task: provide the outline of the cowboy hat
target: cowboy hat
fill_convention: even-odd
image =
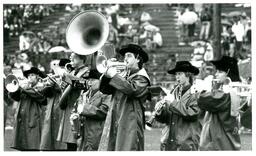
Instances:
[[[175,74],[177,72],[189,72],[194,74],[195,75],[199,74],[199,69],[191,64],[189,61],[178,61],[175,66],[176,67],[168,71],[169,74]]]
[[[233,81],[240,81],[239,71],[237,61],[235,58],[227,56],[223,56],[220,60],[213,61],[209,61],[215,66],[217,70],[223,71],[229,74],[227,76]]]
[[[149,58],[147,54],[139,45],[133,44],[129,44],[124,46],[119,50],[119,55],[120,53],[123,57],[125,54],[125,53],[130,52],[136,54],[137,54],[142,57],[143,61],[143,63],[146,63],[147,62]]]
[[[42,78],[45,78],[47,76],[37,68],[36,67],[32,67],[28,70],[25,70],[23,73],[23,75],[27,78],[29,74],[33,73],[36,74]]]

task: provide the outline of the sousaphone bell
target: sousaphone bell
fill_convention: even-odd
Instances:
[[[97,51],[104,45],[107,40],[109,33],[109,24],[105,16],[99,12],[97,11],[92,10],[88,10],[80,13],[75,16],[70,22],[66,30],[66,40],[69,47],[72,51],[80,55],[89,55],[96,52]]]

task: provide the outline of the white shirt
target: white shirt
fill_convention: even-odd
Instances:
[[[236,38],[237,41],[242,42],[243,41],[243,37],[245,33],[243,24],[239,21],[238,23],[234,23],[232,27],[232,32],[235,34]]]

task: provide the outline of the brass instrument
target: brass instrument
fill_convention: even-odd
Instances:
[[[75,53],[81,55],[89,55],[94,53],[101,49],[107,40],[109,33],[109,25],[108,21],[104,15],[97,11],[91,10],[87,10],[89,11],[85,11],[78,14],[70,21],[68,26],[66,30],[66,41],[70,49]],[[65,90],[60,99],[60,100],[59,104],[62,109],[62,105],[65,105],[64,102],[71,91],[72,87],[71,88],[72,81],[76,80],[77,81],[86,81],[81,78],[79,78],[68,73],[64,74],[64,75],[62,80],[70,84]],[[79,115],[78,117],[75,110],[73,117],[70,120],[73,129],[76,136],[77,138],[79,132],[75,132],[80,128],[77,126],[79,122]],[[72,67],[71,64],[67,64],[65,67],[69,72],[70,67]]]
[[[228,90],[232,90],[232,91],[236,92],[237,95],[241,97],[246,97],[251,96],[251,85],[247,84],[244,84],[240,82],[233,82],[228,78],[223,82],[225,83],[220,83],[220,80],[218,79],[213,79],[212,82],[212,91],[215,90],[220,89],[224,91],[225,91],[226,88],[228,88]],[[219,87],[222,86],[222,88]]]
[[[55,84],[59,84],[56,82],[58,81],[56,80],[61,78],[61,75],[47,75],[47,77],[42,79],[41,79],[43,83],[47,83],[49,79],[51,82],[57,83]]]
[[[65,66],[66,71],[69,73],[73,70],[75,69],[73,68],[71,63],[67,63]]]
[[[107,60],[106,56],[102,55],[98,55],[96,58],[96,67],[99,73],[105,73],[109,67],[115,67],[117,70],[117,72],[120,76],[125,77],[127,74],[127,70],[128,72],[127,66],[125,62],[121,62],[115,61]]]
[[[78,14],[70,21],[68,26],[66,30],[66,40],[69,47],[72,51],[80,55],[89,55],[96,52],[97,51],[104,45],[107,40],[109,32],[109,24],[105,16],[99,12],[97,11],[91,10],[87,10],[89,11],[85,11]]]
[[[19,81],[17,77],[11,74],[7,76],[5,80],[5,87],[7,90],[7,91],[12,93],[17,91],[18,90],[20,86],[18,85],[20,85]]]

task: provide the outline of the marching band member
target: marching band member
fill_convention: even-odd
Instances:
[[[57,140],[58,132],[63,112],[64,111],[60,109],[59,105],[59,101],[62,94],[62,91],[67,87],[68,83],[65,83],[67,82],[61,80],[61,78],[64,74],[69,72],[65,69],[65,65],[71,61],[68,59],[60,59],[57,66],[55,66],[54,74],[59,77],[54,77],[52,78],[48,78],[45,84],[45,86],[49,87],[51,88],[49,92],[45,95],[47,98],[47,103],[43,125],[42,133],[41,138],[40,150],[47,151],[52,150],[50,151],[61,150],[65,150],[66,148],[66,144]]]
[[[71,62],[70,59],[68,59],[62,58],[64,59],[60,59],[59,64],[60,69],[58,70],[60,70],[59,73],[61,73],[61,76],[65,75],[65,73],[70,73],[73,69],[71,64],[69,63]],[[62,90],[64,91],[65,89],[68,85],[68,83],[63,80],[62,79],[59,83]],[[67,67],[68,66],[70,67]]]
[[[73,84],[74,80],[71,85],[70,83],[67,88],[64,91],[60,99],[59,105],[60,107],[64,112],[61,121],[58,135],[57,140],[63,142],[67,144],[67,150],[70,151],[76,151],[77,149],[77,139],[75,135],[73,135],[72,126],[70,122],[70,118],[72,113],[77,110],[76,109],[76,102],[82,91],[81,87],[76,87],[75,83]],[[89,68],[85,65],[86,61],[86,56],[84,55],[79,55],[75,53],[72,53],[70,57],[71,63],[71,64],[74,69],[70,74],[75,77],[80,78],[87,77],[89,72]]]
[[[241,144],[240,137],[238,131],[239,130],[238,123],[239,111],[238,111],[240,104],[239,98],[232,90],[228,89],[229,81],[240,81],[239,73],[238,68],[237,61],[233,58],[227,56],[223,56],[219,61],[211,61],[215,66],[217,70],[215,74],[215,78],[219,81],[215,86],[214,84],[211,92],[201,91],[198,101],[198,104],[201,109],[206,111],[204,119],[204,123],[201,135],[200,142],[200,150],[240,150]]]
[[[149,92],[148,87],[150,84],[150,80],[146,71],[143,67],[143,63],[148,62],[148,56],[146,52],[139,46],[134,44],[128,44],[120,49],[119,53],[124,56],[124,62],[127,63],[127,67],[129,71],[125,78],[117,74],[117,70],[113,67],[109,67],[102,78],[100,85],[100,91],[105,94],[111,94],[112,96],[110,104],[111,106],[106,119],[102,136],[99,148],[99,150],[107,151],[140,151],[144,150],[144,109],[143,104],[149,96]]]
[[[10,93],[9,94],[12,99],[19,102],[18,107],[15,114],[15,119],[13,139],[13,143],[11,147],[23,151],[29,151],[40,150],[41,131],[42,127],[41,123],[42,119],[42,114],[41,105],[46,105],[47,103],[44,93],[49,90],[43,90],[38,87],[39,83],[39,78],[45,78],[45,76],[39,69],[35,67],[30,67],[32,68],[23,72],[24,76],[28,79],[28,84],[24,85],[23,88],[19,88],[16,92]]]
[[[81,134],[81,140],[80,144],[78,148],[79,151],[97,151],[101,137],[107,113],[109,107],[109,103],[110,95],[103,94],[99,91],[99,87],[100,81],[99,79],[101,75],[97,70],[91,70],[89,74],[88,81],[88,89],[87,91],[82,93],[78,100],[79,101],[78,106],[78,113],[80,114],[81,128],[80,132]]]
[[[175,151],[175,150],[179,151],[198,150],[199,144],[199,140],[201,129],[201,125],[198,118],[200,111],[195,94],[191,93],[191,87],[193,83],[193,76],[198,74],[199,72],[198,68],[194,67],[187,61],[178,61],[174,69],[168,71],[169,74],[175,74],[178,85],[171,91],[171,93],[164,98],[165,105],[161,105],[160,103],[156,103],[155,110],[160,110],[156,116],[156,120],[166,124],[166,127],[162,130],[164,131],[163,135],[161,139],[161,150],[170,151]]]
[[[49,88],[47,92],[46,91],[44,95],[47,99],[47,106],[46,106],[44,118],[42,132],[41,137],[40,150],[47,151],[63,150],[66,149],[66,144],[57,141],[58,130],[60,122],[61,116],[63,112],[59,107],[59,100],[62,93],[61,89],[55,78],[51,78],[47,77],[45,83],[44,81],[44,86],[45,88]]]

